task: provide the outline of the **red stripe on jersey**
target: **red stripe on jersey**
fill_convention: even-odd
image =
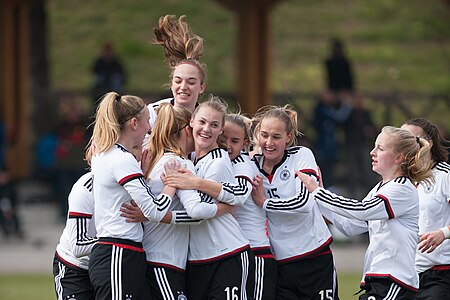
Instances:
[[[101,241],[97,242],[100,244],[113,245],[122,248],[138,252],[144,252],[144,249],[139,247],[123,244],[111,242]]]
[[[75,212],[69,212],[69,218],[83,217],[88,218],[92,218],[92,214],[83,213]]]
[[[185,273],[185,270],[181,268],[168,264],[155,262],[147,261],[147,264],[153,267],[158,267],[171,269],[178,272],[183,273]]]
[[[269,246],[264,246],[266,247],[252,247],[251,249],[254,254],[256,257],[267,258],[275,259],[271,251]]]
[[[220,259],[235,255],[236,254],[246,251],[248,249],[250,249],[249,245],[246,245],[246,246],[239,248],[235,250],[222,255],[207,259],[201,260],[189,260],[189,263],[192,264],[204,264],[209,263],[220,260]]]
[[[388,198],[383,195],[379,194],[377,194],[377,196],[384,200],[385,207],[388,214],[389,219],[391,219],[395,218],[395,215],[393,211],[389,201]]]
[[[248,178],[250,177],[244,176],[236,176],[236,178],[242,178],[250,182],[251,184],[253,182],[252,179]]]
[[[294,256],[280,260],[279,259],[279,263],[287,263],[298,260],[305,259],[313,258],[322,255],[331,253],[331,250],[326,248],[330,245],[332,241],[332,237],[330,237],[327,241],[315,249],[300,255]]]
[[[434,266],[430,269],[435,270],[443,271],[446,270],[450,270],[450,265],[436,265],[438,266]]]
[[[131,174],[121,179],[119,182],[120,185],[123,185],[128,182],[134,179],[138,178],[143,177],[143,175],[139,173],[135,173],[137,174]]]
[[[388,278],[404,288],[415,293],[417,293],[418,289],[411,286],[401,281],[390,274],[382,274],[370,273],[366,273],[365,276],[366,278],[369,277]],[[361,282],[361,284],[365,284],[365,282]]]
[[[56,255],[58,259],[65,264],[73,268],[75,268],[79,270],[88,271],[75,265],[69,262],[64,259],[56,252],[55,253],[55,257]]]

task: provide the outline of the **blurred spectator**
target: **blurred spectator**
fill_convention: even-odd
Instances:
[[[349,93],[353,93],[354,89],[354,85],[353,74],[351,64],[349,60],[346,56],[344,46],[342,41],[334,37],[331,41],[331,51],[330,55],[326,58],[325,62],[326,72],[327,86],[329,90],[336,94],[343,92]]]
[[[68,95],[64,95],[60,100],[60,105],[59,109],[61,118],[61,122],[57,134],[57,145],[55,151],[55,164],[54,168],[55,172],[55,195],[60,205],[60,218],[65,221],[68,207],[67,198],[71,188],[78,178],[86,172],[86,164],[84,161],[85,139],[85,113],[79,104],[77,99]]]
[[[342,102],[337,99],[334,94],[329,91],[324,91],[319,97],[316,105],[314,109],[314,118],[313,123],[316,133],[315,152],[318,164],[321,169],[325,187],[329,187],[335,184],[335,172],[334,168],[338,159],[339,143],[336,133],[337,127],[345,121],[346,121],[350,114],[352,109],[348,99],[346,98]]]
[[[99,100],[98,99],[106,93],[112,91],[122,94],[123,93],[124,85],[126,82],[126,76],[125,71],[119,59],[114,52],[114,48],[112,43],[108,42],[108,43],[103,44],[100,55],[94,62],[92,67],[92,71],[95,77],[94,80],[94,88],[93,95],[95,103]]]
[[[19,218],[16,207],[17,205],[17,200],[15,187],[14,183],[10,178],[9,173],[6,169],[0,168],[0,224],[3,235],[7,238],[14,236],[21,238],[23,237],[23,234]]]
[[[369,153],[373,146],[378,130],[372,120],[370,112],[365,106],[365,98],[361,95],[356,95],[354,98],[352,111],[348,119],[344,122],[343,126],[345,135],[345,141],[344,145],[347,170],[347,187],[351,197],[359,199],[364,197],[368,189],[376,184],[376,176],[371,169],[371,162]]]

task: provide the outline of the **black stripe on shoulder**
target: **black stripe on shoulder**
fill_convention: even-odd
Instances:
[[[222,152],[220,148],[217,148],[215,149],[210,152],[213,159],[220,158],[222,158]]]
[[[443,172],[448,173],[450,172],[450,164],[449,164],[445,162],[440,162],[434,167],[438,170]]]
[[[92,192],[93,184],[93,178],[91,175],[88,179],[83,185],[89,192]]]
[[[300,146],[295,146],[293,147],[292,147],[286,150],[286,152],[288,156],[291,155],[298,153],[302,147]]]
[[[401,184],[405,184],[407,182],[408,178],[405,176],[401,176],[396,178],[395,177],[394,182]]]
[[[235,164],[242,163],[244,162],[244,158],[240,155],[238,155],[234,160],[233,158],[232,163]]]

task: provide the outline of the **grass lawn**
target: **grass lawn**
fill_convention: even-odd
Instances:
[[[30,274],[10,275],[0,274],[0,295],[2,295],[2,299],[8,299],[47,300],[56,298],[54,290],[53,280],[53,276],[49,275]],[[357,299],[357,296],[352,295],[359,290],[358,287],[360,279],[360,274],[356,273],[344,273],[339,275],[339,292],[340,300],[348,300]]]

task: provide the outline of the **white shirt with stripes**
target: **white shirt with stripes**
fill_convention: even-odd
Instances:
[[[145,216],[150,220],[160,221],[164,217],[168,210],[172,199],[168,195],[162,194],[155,196],[145,180],[141,170],[139,164],[133,155],[121,145],[115,144],[107,151],[94,155],[92,159],[93,188],[95,203],[95,221],[98,237],[105,237],[127,239],[136,242],[142,242],[143,234],[143,230],[140,223],[128,223],[124,217],[120,216],[120,209],[122,204],[134,200],[140,208]]]
[[[173,214],[176,224],[166,224],[150,221],[144,223],[144,231],[143,246],[146,253],[147,261],[159,265],[171,268],[184,270],[186,266],[189,242],[189,225],[198,221],[194,219],[206,219],[214,217],[217,212],[217,205],[211,203],[201,202],[200,195],[197,190],[177,190],[176,194],[173,198],[170,208]],[[193,173],[195,173],[194,166],[192,161],[179,157],[172,153],[165,153],[159,161],[154,166],[149,176],[149,185],[154,193],[159,193],[163,190],[164,185],[160,178],[164,171],[164,164],[174,159],[180,160],[180,163]]]
[[[362,221],[367,221],[370,241],[365,257],[363,276],[363,284],[365,276],[388,278],[407,289],[414,291],[418,289],[418,276],[414,267],[414,262],[418,239],[419,202],[417,189],[408,178],[401,176],[383,184],[377,184],[362,201],[342,197],[322,188],[318,188],[312,193],[317,201],[321,201],[321,205],[345,217]]]
[[[259,174],[258,170],[255,165],[250,159],[248,153],[243,152],[232,161],[232,167],[236,179],[237,185],[236,187],[228,186],[225,182],[224,189],[226,190],[231,187],[231,193],[235,195],[235,199],[240,196],[245,198],[242,204],[236,208],[234,215],[249,242],[252,249],[270,247],[269,239],[266,233],[266,226],[267,218],[265,210],[257,206],[252,199],[251,195],[252,187],[252,182],[255,176]]]
[[[68,197],[68,214],[66,224],[61,236],[59,243],[56,248],[58,256],[63,260],[77,267],[88,270],[89,256],[93,246],[97,242],[95,226],[93,217],[94,211],[94,202],[92,190],[92,174],[89,172],[80,177],[74,184]]]
[[[418,186],[419,200],[419,233],[424,233],[438,230],[443,227],[450,225],[450,164],[444,162],[440,162],[434,166],[433,171],[435,182],[430,185],[423,183]],[[450,240],[447,239],[431,253],[422,253],[417,250],[416,257],[416,269],[420,274],[434,266],[445,265],[450,265]]]
[[[213,218],[204,221],[198,225],[190,226],[190,239],[188,260],[193,263],[204,263],[216,261],[222,258],[239,252],[247,247],[249,243],[235,218],[229,213]],[[235,184],[235,180],[229,156],[226,150],[218,148],[212,150],[200,158],[196,158],[195,169],[196,176],[206,179],[214,180],[224,183],[228,182]],[[204,193],[200,193],[202,202],[211,203],[216,203],[219,201]]]
[[[284,262],[306,258],[318,253],[332,242],[331,234],[322,216],[317,204],[301,182],[296,176],[295,172],[299,170],[317,177],[318,169],[314,156],[311,150],[305,147],[296,146],[287,149],[281,161],[273,169],[271,174],[266,173],[263,169],[264,158],[263,154],[256,154],[253,159],[263,179],[263,187],[267,198],[262,207],[267,211],[269,238],[275,257],[279,262]]]
[[[159,106],[160,105],[164,103],[170,103],[171,105],[175,105],[174,98],[166,98],[149,104],[147,106],[149,110],[150,116],[149,121],[151,128],[153,128],[157,118],[157,113],[156,111]]]

